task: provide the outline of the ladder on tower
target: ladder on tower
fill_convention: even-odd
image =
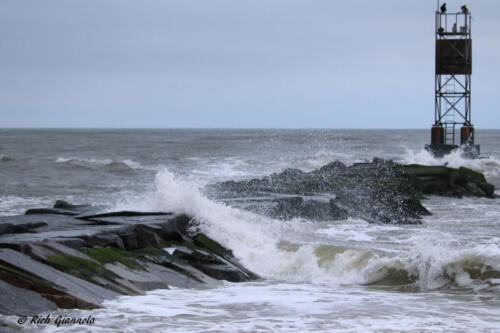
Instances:
[[[452,110],[446,114],[445,119],[445,144],[449,144],[454,145],[455,143],[455,114]]]
[[[455,143],[455,110],[452,109],[448,111],[447,110],[444,121],[445,129],[445,144],[449,144],[454,145]],[[446,83],[444,91],[447,93],[454,93],[456,88],[456,81],[454,77],[450,75],[446,77]],[[454,102],[455,97],[451,98],[450,97],[450,102]]]

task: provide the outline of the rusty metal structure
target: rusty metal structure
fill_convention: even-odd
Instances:
[[[438,8],[435,19],[435,120],[431,130],[431,145],[426,145],[426,149],[430,151],[436,156],[442,156],[456,149],[461,148],[466,156],[473,157],[479,156],[480,147],[474,143],[474,127],[471,121],[471,85],[472,61],[471,14],[465,5],[457,12],[447,12],[446,4],[440,5],[438,0]],[[460,134],[456,129],[460,125]]]

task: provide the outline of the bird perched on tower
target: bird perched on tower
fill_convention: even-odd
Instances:
[[[446,3],[442,3],[444,4],[440,7],[441,13],[446,13],[447,9],[446,7]]]
[[[468,14],[469,12],[468,7],[467,9],[466,5],[462,5],[464,6],[461,6],[461,9],[464,14]]]

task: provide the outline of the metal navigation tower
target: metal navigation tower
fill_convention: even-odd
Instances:
[[[472,62],[471,14],[466,6],[462,6],[460,12],[447,12],[446,4],[440,6],[438,0],[438,7],[435,20],[435,121],[431,130],[431,144],[425,148],[437,156],[442,156],[460,147],[469,157],[475,157],[479,155],[480,146],[474,144],[474,128],[471,122],[471,84]],[[461,124],[460,133],[460,140],[458,145],[456,126]]]

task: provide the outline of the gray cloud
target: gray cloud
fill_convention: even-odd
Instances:
[[[31,127],[353,127],[428,127],[433,119],[433,31],[435,3],[410,1],[270,1],[142,1],[120,0],[92,1],[74,0],[42,1],[5,0],[0,6],[0,126]],[[477,126],[500,127],[500,118],[490,110],[499,102],[493,87],[500,72],[498,66],[500,24],[496,18],[500,3],[493,0],[469,4],[474,17],[473,119]],[[458,7],[461,3],[448,0],[448,8]]]

